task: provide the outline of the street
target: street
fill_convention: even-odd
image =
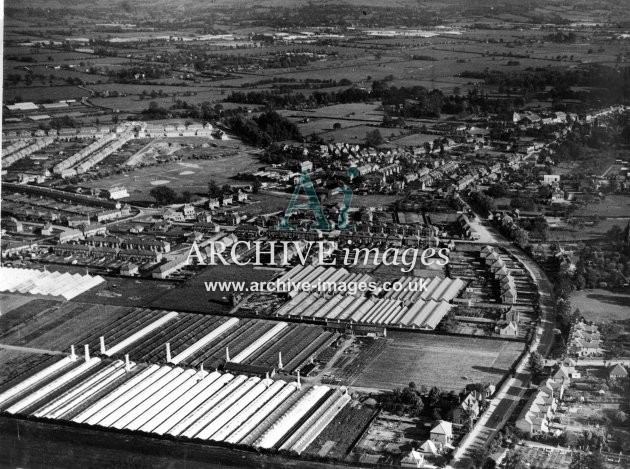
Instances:
[[[540,295],[541,321],[537,328],[535,338],[527,352],[517,364],[515,376],[507,380],[495,394],[488,408],[479,418],[473,429],[462,441],[455,451],[452,459],[448,467],[467,469],[472,465],[469,455],[473,449],[487,446],[511,416],[531,380],[528,365],[531,350],[535,350],[545,357],[553,344],[554,312],[553,286],[544,272],[535,262],[519,249],[514,246],[495,229],[486,223],[476,221],[471,223],[480,236],[479,243],[501,245],[526,268],[538,287]]]

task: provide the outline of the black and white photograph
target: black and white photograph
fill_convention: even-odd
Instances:
[[[17,469],[276,469],[613,469],[630,467],[630,0],[2,0],[2,92],[0,210],[0,468]]]

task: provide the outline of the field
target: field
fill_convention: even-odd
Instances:
[[[168,281],[158,282],[151,280],[128,278],[121,277],[117,278],[106,278],[107,282],[100,284],[75,298],[76,301],[94,304],[102,304],[120,306],[144,306],[172,290],[177,284]]]
[[[33,301],[34,298],[24,295],[0,294],[0,314],[4,315],[12,310],[21,306],[28,302]]]
[[[239,182],[232,178],[240,172],[250,171],[260,165],[255,156],[247,152],[239,152],[234,148],[239,144],[232,142],[233,147],[229,149],[232,155],[220,158],[204,160],[190,159],[183,161],[142,168],[119,175],[114,175],[84,184],[89,187],[107,188],[121,185],[129,188],[130,198],[125,200],[153,200],[149,195],[150,190],[162,181],[177,192],[188,191],[195,193],[206,193],[208,182],[212,179],[220,185]],[[217,153],[220,151],[210,147],[207,151]]]
[[[584,208],[581,208],[575,211],[574,216],[593,216],[616,217],[628,217],[630,210],[630,202],[627,196],[615,195],[608,195],[603,203],[591,204]]]
[[[0,317],[0,334],[5,334],[18,324],[29,321],[39,314],[59,304],[59,301],[44,299],[35,299],[13,308],[7,308]],[[16,304],[15,300],[13,303]],[[22,297],[17,297],[21,299]]]
[[[122,434],[94,429],[71,427],[61,425],[0,417],[0,447],[6,450],[0,452],[0,467],[125,467],[143,469],[168,469],[174,467],[185,467],[191,469],[219,469],[227,467],[257,469],[262,467],[291,469],[296,467],[296,462],[278,455],[265,455],[255,452],[161,439],[146,436]],[[315,469],[330,469],[331,465],[312,461],[302,461],[300,467]]]
[[[523,446],[516,449],[521,458],[522,461],[529,466],[534,467],[552,467],[558,469],[568,469],[571,461],[571,453],[568,451],[557,449],[550,449],[550,451],[546,451],[541,448]]]
[[[344,458],[351,449],[357,434],[363,431],[372,420],[375,414],[375,410],[366,406],[356,406],[354,407],[346,406],[335,418],[320,434],[311,444],[306,451],[306,454],[332,457],[337,458]]]
[[[419,385],[436,386],[444,390],[459,390],[469,383],[497,383],[508,371],[523,349],[524,344],[516,342],[499,341],[462,337],[440,336],[408,333],[390,332],[387,337],[394,339],[376,359],[366,366],[355,381],[353,386],[374,389],[390,390],[397,387],[403,387],[413,380]]]
[[[0,332],[0,344],[24,346],[59,351],[68,351],[70,344],[76,344],[79,337],[107,322],[128,312],[129,308],[114,307],[99,305],[90,305],[74,302],[60,302],[45,300],[34,300],[20,307],[15,309],[7,316],[7,320],[11,320],[11,329],[2,328]],[[13,314],[21,309],[19,318]],[[1,316],[4,321],[5,316]]]
[[[4,89],[3,94],[4,100],[10,101],[18,98],[24,101],[37,101],[42,99],[42,93],[48,98],[56,101],[70,99],[74,99],[79,100],[83,97],[88,97],[90,92],[75,86],[56,86],[52,87],[40,86],[34,87],[6,88]]]
[[[600,323],[618,320],[624,320],[630,318],[630,289],[626,288],[625,290],[616,292],[600,289],[577,291],[572,294],[570,299],[573,306],[579,310],[586,320]]]
[[[548,240],[551,241],[568,242],[584,240],[594,240],[604,237],[611,228],[616,225],[623,228],[627,222],[627,218],[608,218],[603,220],[599,220],[594,224],[588,224],[582,228],[578,227],[574,228],[563,222],[564,227],[554,228],[549,231]],[[591,222],[591,217],[595,216],[593,212],[585,222]],[[607,207],[597,206],[603,210]]]
[[[4,349],[0,344],[0,391],[4,391],[8,387],[15,383],[12,381],[17,379],[24,373],[30,374],[34,370],[38,370],[43,367],[51,364],[57,359],[50,355],[23,351]]]

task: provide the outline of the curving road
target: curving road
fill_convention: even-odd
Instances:
[[[535,337],[526,353],[516,366],[515,374],[504,383],[492,399],[488,408],[480,417],[472,430],[464,439],[455,451],[448,468],[468,469],[473,465],[469,456],[472,450],[487,446],[511,416],[531,381],[531,375],[528,369],[528,363],[531,351],[535,350],[545,357],[548,353],[553,343],[553,330],[555,326],[553,286],[541,267],[522,251],[513,245],[489,224],[475,220],[470,222],[480,236],[478,243],[500,245],[519,261],[529,272],[539,291],[541,312],[540,320],[537,325]]]

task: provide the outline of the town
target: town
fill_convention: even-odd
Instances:
[[[626,9],[609,0],[573,8],[561,2],[404,2],[266,3],[250,10],[225,0],[204,4],[190,0],[180,2],[5,5],[1,196],[0,335],[0,433],[10,451],[0,457],[3,466],[173,467],[395,467],[611,469],[630,465],[630,58],[630,20]]]

